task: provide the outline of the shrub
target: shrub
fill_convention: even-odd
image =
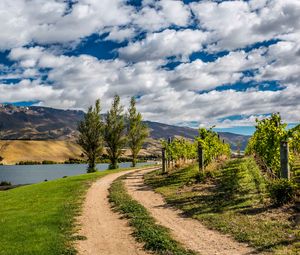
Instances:
[[[1,181],[0,184],[0,186],[11,186],[11,183],[6,181]]]
[[[59,164],[59,163],[54,161],[48,160],[44,160],[40,163],[44,165],[55,164]]]
[[[85,160],[74,158],[70,158],[63,163],[65,164],[82,164],[87,163]]]
[[[290,202],[294,199],[296,191],[296,186],[293,182],[286,179],[278,179],[273,181],[268,185],[268,189],[272,202],[276,205],[282,205]]]
[[[40,165],[41,163],[42,162],[34,161],[21,161],[15,164],[18,165]]]

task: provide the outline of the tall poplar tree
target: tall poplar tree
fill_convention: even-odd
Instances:
[[[148,127],[141,121],[143,121],[141,113],[137,112],[136,106],[136,102],[134,97],[131,98],[130,107],[128,113],[128,144],[130,148],[132,156],[132,166],[135,167],[136,165],[137,158],[138,154],[142,147],[144,143],[146,138],[149,136],[149,132]]]
[[[114,169],[118,168],[118,160],[122,153],[122,150],[126,144],[125,125],[123,110],[123,106],[120,103],[120,98],[117,94],[114,98],[111,108],[107,113],[105,125],[103,134],[107,149],[108,156],[111,162],[109,168]]]
[[[101,112],[100,102],[99,98],[96,102],[94,107],[89,107],[88,111],[85,115],[84,119],[80,122],[78,126],[79,136],[77,142],[82,148],[84,153],[87,157],[88,161],[88,166],[87,173],[96,172],[96,161],[101,155],[103,148],[103,139],[102,135],[103,127],[103,122],[101,121],[100,110]]]

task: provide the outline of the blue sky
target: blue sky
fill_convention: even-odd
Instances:
[[[159,0],[106,0],[98,1],[90,0],[66,1],[62,0],[30,1],[21,0],[17,1],[3,0],[0,5],[1,16],[0,21],[0,103],[14,103],[20,105],[39,105],[67,109],[87,109],[97,98],[101,99],[103,112],[108,109],[114,94],[120,94],[124,106],[128,105],[130,97],[136,96],[138,109],[142,112],[145,119],[149,120],[194,127],[210,127],[215,125],[217,129],[245,134],[251,134],[256,118],[260,119],[274,112],[280,112],[284,121],[288,123],[299,123],[300,99],[300,2],[296,0],[201,1]]]

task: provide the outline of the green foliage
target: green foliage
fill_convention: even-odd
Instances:
[[[40,164],[44,165],[59,164],[61,164],[61,162],[57,162],[49,160],[42,160],[44,161],[39,162],[41,161],[21,161],[16,163],[16,165],[42,165]]]
[[[251,138],[246,149],[246,154],[255,153],[259,155],[267,165],[269,167],[279,175],[280,173],[280,142],[287,137],[286,124],[282,124],[281,118],[279,114],[272,114],[271,117],[260,120],[256,120],[257,124],[256,126],[256,130],[254,134]]]
[[[132,97],[131,100],[128,117],[128,122],[129,120],[128,127],[128,144],[131,150],[132,156],[132,166],[135,167],[137,159],[138,154],[144,143],[146,138],[149,136],[149,131],[147,127],[142,121],[142,117],[141,113],[137,112],[136,107],[136,102],[134,97]]]
[[[11,186],[11,182],[5,181],[1,181],[0,184],[0,186]]]
[[[290,133],[291,140],[290,143],[290,149],[295,155],[299,155],[300,153],[300,125],[298,125],[298,126],[291,130]]]
[[[58,164],[60,163],[54,161],[48,160],[44,160],[40,163],[44,165]]]
[[[114,169],[118,168],[118,164],[120,157],[122,154],[122,150],[126,144],[127,139],[126,134],[125,117],[124,119],[123,107],[120,103],[120,98],[117,94],[114,98],[112,105],[105,118],[105,123],[102,122],[100,114],[100,100],[97,100],[94,108],[90,107],[83,121],[79,123],[78,130],[80,134],[77,142],[82,148],[89,164],[88,168],[88,172],[92,172],[96,171],[95,167],[97,162],[100,162],[100,157],[102,153],[104,142],[107,147],[107,157],[104,161],[110,160],[110,169]],[[138,154],[146,138],[148,137],[149,133],[148,129],[142,121],[142,116],[136,109],[134,97],[132,98],[128,116],[128,144],[132,152],[132,162],[134,167],[136,164]],[[66,163],[80,163],[83,161],[77,160],[70,160]]]
[[[125,124],[123,111],[123,107],[120,103],[120,98],[117,94],[114,98],[111,108],[107,113],[106,117],[106,121],[104,127],[103,135],[107,148],[108,156],[111,162],[109,168],[114,169],[118,168],[118,160],[122,153],[122,150],[126,143],[125,128]]]
[[[206,166],[212,162],[214,160],[223,155],[229,157],[230,155],[230,148],[229,144],[224,143],[219,139],[218,134],[211,129],[208,129],[203,128],[199,129],[199,135],[196,139],[201,145],[204,151],[204,165]]]
[[[84,120],[80,122],[78,126],[78,130],[80,134],[77,142],[82,148],[84,152],[88,159],[88,168],[87,172],[96,172],[96,161],[100,156],[102,152],[103,148],[103,141],[102,137],[103,123],[101,120],[100,113],[101,110],[100,105],[100,101],[98,98],[93,109],[92,105],[88,110],[87,114],[85,115]]]
[[[84,160],[75,158],[70,158],[63,163],[65,164],[83,164],[88,163]]]
[[[279,206],[290,202],[293,200],[296,194],[296,186],[293,182],[286,179],[279,179],[272,181],[268,186],[268,192],[269,190],[270,197],[274,204]]]
[[[17,162],[16,165],[38,165],[43,164],[41,162],[37,161],[19,161],[21,162]]]
[[[163,140],[161,141],[164,148],[166,148],[166,153],[169,160],[177,161],[180,160],[195,159],[197,156],[197,148],[196,143],[194,143],[184,138],[174,138],[170,142]]]
[[[131,226],[133,227],[134,235],[138,241],[144,243],[144,248],[155,253],[153,254],[162,254],[166,255],[170,254],[177,255],[193,255],[194,253],[183,248],[179,243],[172,239],[168,229],[164,227],[157,224],[154,219],[144,207],[136,201],[131,198],[127,193],[121,178],[119,178],[111,185],[109,196],[110,200],[114,205],[115,209],[120,212],[128,219]]]
[[[0,234],[1,238],[0,247],[0,255],[68,255],[76,254],[73,245],[73,241],[80,238],[75,232],[78,228],[76,222],[76,218],[81,212],[81,208],[86,191],[92,182],[99,178],[112,173],[111,171],[101,171],[101,172],[79,175],[41,183],[37,184],[29,185],[1,192],[0,193]],[[122,170],[113,171],[115,172],[124,171]]]
[[[200,143],[204,151],[204,161],[205,167],[214,160],[221,156],[230,156],[230,146],[224,143],[219,139],[218,134],[210,129],[201,128],[199,131],[199,136],[192,142],[186,139],[182,138],[174,138],[171,142],[163,140],[161,145],[166,148],[166,152],[168,160],[175,161],[175,162],[190,159],[196,159],[198,154],[198,143]]]
[[[286,131],[287,124],[282,123],[281,117],[279,113],[273,114],[268,118],[261,120],[256,120],[256,130],[249,142],[246,149],[246,154],[257,154],[265,163],[269,167],[280,177],[280,142],[288,139],[290,146],[290,153],[289,155],[291,164],[293,162],[294,152],[300,152],[299,131],[295,130]]]

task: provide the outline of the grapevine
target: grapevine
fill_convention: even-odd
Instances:
[[[218,134],[212,130],[212,128],[208,129],[203,128],[199,129],[199,135],[200,136],[196,137],[196,141],[200,143],[204,152],[204,165],[206,166],[212,162],[214,160],[221,156],[230,156],[230,148],[229,144],[223,143],[219,138]]]
[[[165,148],[168,161],[171,162],[175,162],[175,165],[180,165],[187,162],[189,160],[193,160],[197,158],[198,154],[198,144],[200,143],[204,152],[204,165],[206,166],[214,160],[223,155],[230,156],[230,146],[224,143],[219,139],[218,134],[211,129],[207,129],[201,128],[199,131],[199,136],[197,136],[193,142],[184,138],[175,138],[169,142],[164,140],[163,139],[162,144],[163,148]]]
[[[300,148],[299,135],[299,131],[292,129],[287,131],[287,124],[282,122],[281,117],[279,113],[273,114],[269,117],[262,120],[256,120],[256,131],[250,139],[246,149],[246,155],[255,154],[259,156],[270,169],[278,176],[280,176],[280,141],[289,141],[290,147],[289,159],[292,166],[293,163],[294,155],[298,153],[299,155]]]
[[[183,162],[185,163],[189,160],[195,159],[197,156],[196,144],[193,142],[184,138],[175,138],[168,142],[164,140],[162,141],[162,145],[166,150],[167,157],[169,161],[175,162],[175,164],[180,164]]]

